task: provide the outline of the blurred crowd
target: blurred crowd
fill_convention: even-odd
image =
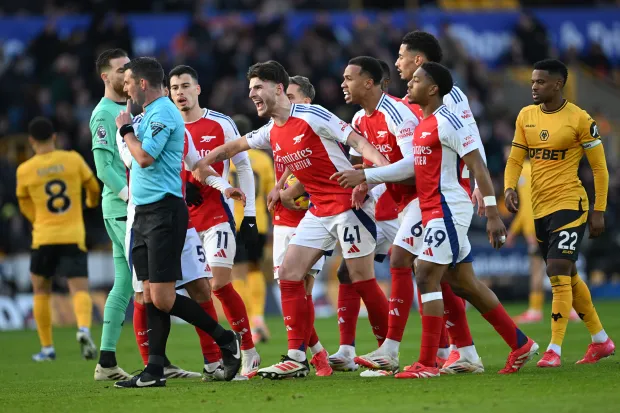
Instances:
[[[316,102],[349,121],[357,108],[345,105],[341,88],[342,73],[349,58],[360,55],[370,55],[388,62],[393,69],[390,93],[397,96],[405,95],[405,87],[393,65],[405,31],[393,27],[387,18],[372,23],[361,17],[356,21],[352,30],[333,29],[328,14],[319,15],[314,24],[295,42],[286,34],[283,9],[294,6],[298,8],[318,1],[290,0],[235,0],[198,2],[190,0],[162,0],[150,2],[151,6],[163,10],[190,5],[246,8],[270,3],[279,13],[264,12],[255,24],[246,24],[233,15],[207,19],[196,13],[185,33],[174,39],[172,51],[161,51],[157,57],[167,71],[178,64],[189,64],[198,70],[202,89],[201,104],[229,115],[244,114],[250,118],[255,128],[265,122],[255,117],[255,107],[247,97],[246,70],[252,63],[272,59],[282,62],[291,75],[303,75],[310,78],[317,90]],[[120,46],[133,56],[131,32],[122,13],[98,11],[104,6],[108,10],[122,2],[89,0],[96,17],[86,30],[77,30],[64,40],[58,36],[52,20],[23,53],[10,61],[0,60],[0,148],[8,148],[0,158],[0,252],[26,251],[29,246],[29,228],[17,210],[15,196],[15,167],[29,155],[22,135],[29,118],[42,114],[51,117],[57,127],[60,146],[78,150],[94,169],[88,124],[91,112],[103,94],[103,84],[94,69],[95,57],[104,49]],[[507,97],[498,85],[503,69],[491,71],[481,62],[470,58],[451,30],[450,22],[441,26],[439,36],[444,52],[444,63],[451,68],[456,82],[467,93],[472,111],[478,122],[488,158],[488,163],[498,194],[502,194],[505,150],[512,140],[516,113],[507,108]],[[502,59],[502,66],[529,65],[538,60],[554,55],[545,28],[529,15],[524,14],[514,31],[514,41],[511,49]],[[612,77],[614,69],[599,46],[594,45],[586,56],[566,56],[591,67],[601,77]],[[109,241],[102,223],[100,210],[86,211],[89,248],[106,247]],[[617,178],[615,157],[611,157],[610,228],[620,227],[615,211],[620,210],[620,183]],[[51,8],[55,1],[20,1],[21,6],[31,3]],[[82,10],[88,2],[63,2],[66,8],[75,5],[75,10]],[[122,0],[123,11],[145,2]],[[584,168],[584,180],[588,189],[593,188],[588,168]],[[602,113],[591,113],[600,123],[609,125]],[[474,227],[481,231],[483,222],[476,221]],[[609,231],[609,235],[614,243],[617,232]],[[611,126],[602,132],[612,135]],[[2,5],[5,11],[15,7]],[[333,7],[338,1],[328,0]]]

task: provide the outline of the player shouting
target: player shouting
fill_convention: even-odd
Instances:
[[[328,178],[335,172],[352,168],[338,143],[347,143],[376,165],[385,165],[389,162],[367,141],[352,130],[348,124],[320,106],[292,104],[286,95],[289,79],[287,72],[277,61],[254,64],[249,70],[250,90],[249,96],[255,104],[259,116],[272,118],[268,124],[240,139],[228,143],[214,150],[199,162],[194,174],[200,181],[213,172],[207,167],[216,162],[228,159],[240,152],[253,148],[273,149],[275,161],[285,164],[305,187],[312,199],[312,206],[302,220],[289,245],[279,272],[283,312],[288,338],[288,353],[281,362],[258,371],[259,376],[271,378],[299,377],[306,376],[309,370],[305,352],[305,338],[307,330],[313,325],[309,312],[303,280],[317,260],[326,252],[333,250],[336,242],[340,242],[352,278],[358,292],[366,304],[375,335],[385,337],[387,326],[387,300],[375,279],[372,269],[373,252],[376,244],[376,229],[374,221],[374,202],[361,196],[354,198],[360,209],[352,209],[353,190],[340,187]]]
[[[399,347],[413,302],[414,294],[412,275],[413,260],[421,253],[422,237],[422,227],[420,210],[414,185],[397,184],[377,185],[372,191],[376,202],[375,216],[378,228],[377,247],[374,260],[383,260],[391,246],[390,269],[392,283],[389,304],[388,334],[380,348],[366,355],[355,358],[355,362],[373,370],[379,370],[378,375],[392,374],[399,369]],[[412,138],[414,129],[419,123],[415,115],[401,100],[384,93],[381,84],[383,73],[380,63],[373,57],[361,56],[350,60],[344,72],[342,86],[346,103],[351,104],[359,104],[362,108],[353,118],[353,127],[363,136],[391,162],[396,162],[413,153]],[[351,148],[352,163],[357,164],[362,161],[359,154]],[[374,374],[371,372],[363,372],[363,376]],[[364,160],[365,165],[371,166],[368,161]]]

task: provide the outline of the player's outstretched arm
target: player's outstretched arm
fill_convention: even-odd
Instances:
[[[239,153],[250,149],[246,136],[230,141],[214,149],[206,156],[196,163],[192,173],[195,179],[203,183],[207,177],[214,175],[214,170],[209,166],[217,162],[223,161],[230,158]]]
[[[506,242],[506,229],[500,217],[496,202],[492,181],[485,163],[478,149],[465,154],[462,158],[478,183],[481,192],[484,198],[485,208],[487,219],[487,232],[490,242],[494,248],[499,249]]]
[[[349,135],[346,143],[351,147],[365,159],[371,162],[377,166],[384,166],[389,164],[389,161],[370,143],[364,138],[356,132],[352,131]]]
[[[607,167],[605,154],[603,145],[600,143],[585,150],[586,156],[593,172],[595,192],[595,198],[594,209],[591,215],[589,224],[590,238],[595,238],[599,236],[603,233],[605,228],[604,215],[606,208],[609,183],[609,175]]]

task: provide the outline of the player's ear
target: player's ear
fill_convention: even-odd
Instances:
[[[102,72],[100,75],[101,78],[104,83],[107,82],[108,76],[106,72]]]
[[[200,95],[201,93],[201,87],[198,83],[196,86],[197,87],[196,91],[197,89],[197,95]]]

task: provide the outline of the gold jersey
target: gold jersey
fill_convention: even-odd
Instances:
[[[531,105],[522,109],[517,118],[511,152],[507,164],[505,174],[505,189],[516,189],[525,156],[529,155],[531,166],[531,186],[532,206],[534,219],[541,218],[559,210],[579,210],[588,211],[589,207],[587,194],[578,176],[578,166],[585,152],[594,173],[596,195],[595,210],[605,211],[608,186],[608,177],[603,146],[600,141],[596,123],[586,112],[570,102],[566,101],[557,111],[546,112],[541,105]]]
[[[80,249],[86,252],[85,239],[85,229],[82,211],[82,189],[86,188],[86,206],[91,207],[97,206],[100,198],[100,186],[92,171],[81,156],[76,151],[55,150],[48,153],[36,155],[19,166],[17,170],[17,195],[22,213],[31,221],[33,226],[32,239],[32,248],[36,248],[41,245],[60,244],[77,244]]]
[[[259,233],[264,234],[268,233],[269,221],[269,215],[267,209],[267,197],[274,185],[275,178],[272,158],[264,151],[256,149],[252,149],[247,152],[249,156],[255,180],[255,194],[256,220]],[[235,202],[234,211],[235,222],[238,231],[244,216],[244,209],[241,202]],[[234,187],[239,187],[237,173],[232,161],[230,165],[229,180],[230,184]]]

